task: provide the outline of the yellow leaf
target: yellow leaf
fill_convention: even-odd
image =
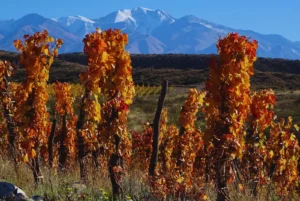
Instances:
[[[207,195],[206,194],[200,197],[202,198],[200,199],[205,200],[209,200]]]
[[[127,105],[131,105],[133,101],[131,100],[133,99],[126,99],[125,102]]]
[[[273,158],[274,154],[273,150],[272,149],[269,153],[269,157],[272,158]]]
[[[178,183],[182,183],[184,179],[183,177],[179,177],[176,181]]]
[[[23,161],[26,162],[30,161],[28,159],[28,155],[26,153],[23,157]]]
[[[105,62],[104,63],[108,60],[108,56],[107,52],[103,52],[101,56],[103,56],[101,58],[101,62]]]
[[[54,42],[54,38],[50,36],[48,36],[47,40],[48,38],[48,42]]]
[[[49,55],[49,51],[47,47],[45,50],[44,48],[44,54],[48,56]]]

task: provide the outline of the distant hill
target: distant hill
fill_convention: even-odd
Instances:
[[[172,85],[183,85],[188,86],[203,85],[208,77],[208,65],[211,55],[195,55],[172,54],[168,55],[131,55],[134,83],[141,84],[160,85],[163,79],[168,79]],[[272,59],[259,58],[255,63],[255,74],[252,80],[252,88],[259,88],[288,89],[300,89],[300,61],[296,60]],[[81,53],[72,53],[70,54],[61,54],[55,61],[50,70],[50,82],[59,81],[77,83],[79,82],[79,74],[87,69],[87,61],[86,56]],[[0,59],[4,60],[8,60],[17,65],[18,63],[18,54],[4,51],[0,51]],[[25,78],[24,70],[21,65],[17,72],[13,77],[13,80],[20,81]]]
[[[135,68],[161,68],[184,69],[207,69],[212,55],[190,54],[148,54],[144,55],[140,54],[131,54],[132,66]],[[265,72],[278,72],[294,74],[300,74],[300,60],[277,59],[275,58],[258,58],[253,67],[257,70]],[[87,60],[86,56],[82,53],[71,53],[67,54],[61,54],[57,57],[61,60],[68,61],[73,63],[77,63],[83,65],[87,65]]]

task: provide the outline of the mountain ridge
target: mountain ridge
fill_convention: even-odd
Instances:
[[[114,28],[120,29],[129,36],[129,42],[127,49],[133,54],[167,54],[171,53],[190,54],[213,54],[217,53],[216,43],[218,38],[222,37],[231,32],[236,32],[258,41],[259,45],[257,52],[259,57],[264,57],[290,59],[300,59],[300,41],[293,42],[282,36],[277,34],[263,34],[250,30],[244,30],[232,28],[202,19],[192,15],[188,15],[178,18],[173,17],[171,14],[159,9],[152,9],[141,7],[130,9],[124,9],[112,12],[108,15],[93,19],[88,18],[80,15],[54,18],[47,18],[35,13],[28,14],[16,20],[0,20],[0,49],[10,51],[16,51],[13,45],[13,40],[20,38],[25,34],[32,34],[37,31],[48,30],[49,34],[56,38],[62,38],[65,43],[60,50],[61,53],[78,52],[82,52],[83,48],[82,38],[87,34],[94,31],[98,26],[103,30]]]

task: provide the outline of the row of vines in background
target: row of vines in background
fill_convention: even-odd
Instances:
[[[135,97],[146,97],[159,95],[161,91],[162,87],[161,85],[157,86],[145,85],[136,85],[135,88]],[[69,84],[71,96],[76,98],[81,96],[84,90],[83,86],[80,84]],[[55,89],[56,83],[51,83],[53,84],[48,84],[47,88],[47,92],[49,95],[49,97],[55,97]],[[174,86],[170,86],[168,92],[169,93],[173,92],[174,88]],[[101,98],[105,98],[105,96],[101,93],[97,93],[97,95]],[[17,86],[20,83],[12,82],[11,85]]]
[[[293,125],[291,116],[285,120],[276,117],[273,109],[276,103],[276,98],[273,90],[250,91],[250,78],[254,73],[253,64],[256,60],[257,42],[232,33],[217,42],[220,58],[213,57],[210,64],[210,71],[204,90],[190,89],[187,99],[181,109],[177,125],[168,124],[168,111],[163,106],[164,98],[167,94],[167,82],[157,87],[135,86],[132,79],[132,69],[129,53],[124,49],[128,42],[127,35],[118,30],[102,31],[99,29],[83,38],[84,51],[88,59],[88,68],[80,77],[81,84],[73,85],[57,82],[48,86],[49,69],[63,41],[59,39],[54,40],[46,31],[24,36],[24,41],[17,40],[13,43],[20,52],[20,62],[25,68],[27,77],[23,83],[10,83],[9,80],[15,68],[7,61],[0,61],[1,123],[0,138],[1,154],[10,155],[17,173],[19,162],[25,162],[31,167],[36,185],[42,180],[41,162],[60,172],[66,171],[79,164],[81,181],[86,182],[88,178],[87,164],[91,159],[96,166],[106,169],[110,177],[114,198],[123,198],[122,176],[131,169],[143,172],[155,199],[179,199],[210,200],[205,190],[209,186],[215,186],[218,201],[230,199],[229,185],[233,185],[242,193],[256,197],[268,187],[274,186],[278,195],[283,197],[300,195],[300,152],[299,143],[293,132],[298,131],[298,125]],[[153,123],[145,123],[142,133],[127,130],[127,117],[135,96],[146,96],[161,93]],[[199,112],[203,113],[206,126],[203,130],[196,126]],[[50,97],[55,99],[55,104],[51,111],[46,106]],[[246,192],[246,187],[251,192]]]
[[[135,85],[135,97],[145,97],[159,95],[161,91],[162,87],[161,85],[157,86],[143,85]],[[70,92],[72,97],[79,97],[81,96],[83,92],[83,88],[81,84],[71,84],[71,90]],[[49,84],[47,89],[48,93],[50,96],[54,96],[55,92],[54,89],[55,83],[51,83],[53,84]],[[174,90],[174,86],[170,86],[168,92],[172,92]],[[98,96],[104,98],[105,96],[101,93],[97,93]]]

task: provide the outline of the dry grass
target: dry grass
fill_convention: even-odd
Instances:
[[[25,164],[19,164],[17,174],[11,161],[3,158],[0,158],[0,181],[10,182],[18,186],[25,191],[28,196],[39,195],[47,198],[47,200],[59,201],[92,200],[110,200],[112,192],[108,172],[106,169],[97,169],[92,166],[92,164],[88,164],[88,180],[86,184],[88,188],[81,193],[76,193],[76,189],[72,189],[72,184],[79,183],[79,166],[75,165],[69,169],[62,173],[57,173],[52,169],[45,165],[42,167],[43,181],[36,189],[30,167]],[[142,172],[133,170],[128,172],[124,177],[122,182],[122,186],[126,200],[130,200],[132,197],[135,200],[143,200],[146,198],[152,198],[146,183],[146,177]]]
[[[44,165],[42,171],[44,176],[43,183],[36,188],[33,184],[32,172],[28,166],[24,164],[20,164],[18,168],[19,172],[17,176],[12,163],[8,160],[0,157],[0,181],[5,181],[10,182],[18,186],[25,191],[28,196],[39,195],[45,197],[50,201],[74,201],[79,200],[83,201],[88,200],[111,200],[111,184],[106,170],[101,168],[97,170],[90,164],[88,170],[89,172],[89,176],[87,184],[87,189],[78,194],[75,189],[72,188],[72,184],[79,181],[79,170],[77,164],[63,173],[58,174]],[[121,200],[158,200],[151,196],[149,187],[147,185],[146,173],[136,170],[129,170],[127,174],[125,175],[122,183],[122,187],[124,192],[124,198]],[[247,189],[248,184],[243,184],[245,187],[245,191],[240,191],[236,184],[231,184],[229,187],[230,196],[232,201],[252,201],[256,200],[265,201],[294,200],[299,200],[300,198],[295,196],[291,195],[281,200],[276,194],[272,186],[268,186],[261,190],[257,198],[252,196],[248,187]],[[214,186],[210,184],[206,184],[203,188],[211,200],[216,200],[216,192]],[[171,197],[166,200],[173,200]]]

